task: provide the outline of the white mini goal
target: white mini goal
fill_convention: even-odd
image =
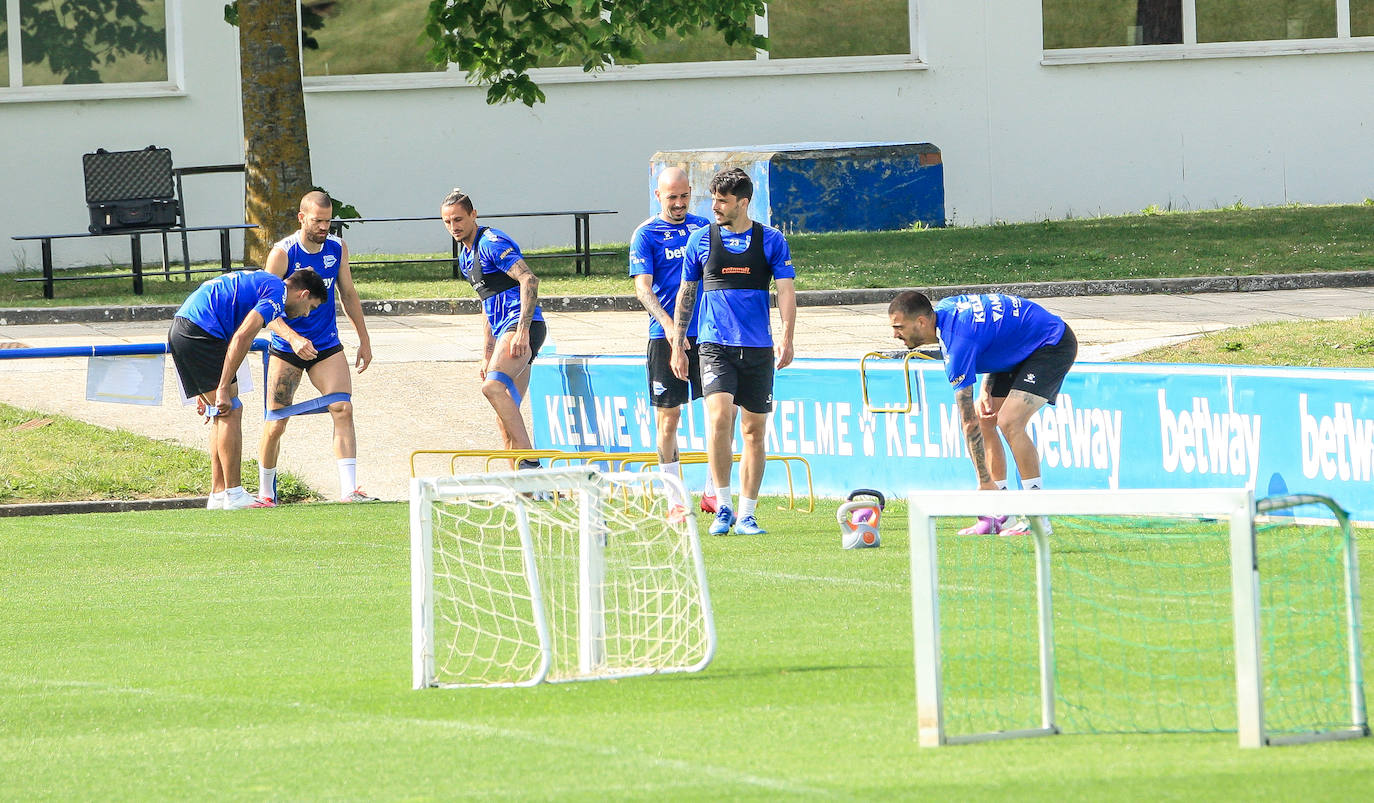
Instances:
[[[1219,489],[917,492],[909,495],[919,742],[924,746],[1061,733],[1235,732],[1246,747],[1369,735],[1360,660],[1359,584],[1352,530],[1343,510],[1324,496],[1291,496],[1255,501],[1248,490]],[[1037,520],[1028,536],[958,535],[975,515],[1048,516],[1050,533]]]
[[[575,467],[411,480],[413,679],[415,688],[442,686],[508,686],[702,670],[714,655],[715,635],[701,549],[693,519],[670,501],[686,497],[679,479],[659,472],[602,473],[593,468]]]

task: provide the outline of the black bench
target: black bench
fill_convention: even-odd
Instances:
[[[38,277],[19,277],[16,282],[43,282],[44,299],[53,299],[55,282],[105,279],[132,278],[134,294],[142,295],[144,275],[141,237],[146,234],[157,234],[161,236],[162,248],[162,275],[169,279],[172,271],[169,264],[167,235],[179,233],[184,237],[189,232],[218,231],[220,242],[220,268],[191,268],[187,256],[182,268],[177,270],[188,279],[195,273],[226,273],[232,270],[229,236],[231,231],[256,228],[256,224],[225,224],[210,226],[181,226],[140,229],[127,229],[96,234],[90,232],[13,236],[14,241],[41,240],[42,275]],[[129,236],[131,252],[131,273],[82,274],[59,273],[53,269],[52,242],[56,240],[108,237]]]
[[[606,250],[591,251],[590,222],[591,215],[616,214],[615,210],[563,210],[550,211],[493,214],[481,213],[481,219],[496,218],[546,217],[569,216],[573,218],[574,230],[574,246],[572,251],[523,255],[526,260],[552,258],[575,258],[575,273],[591,276],[591,257],[614,255],[619,252]],[[368,265],[443,262],[452,262],[453,279],[462,278],[458,264],[459,244],[450,238],[451,244],[451,258],[440,257],[390,260],[351,260],[350,265]],[[441,222],[440,216],[426,217],[352,218],[335,218],[332,222],[336,228],[342,224],[385,222]]]

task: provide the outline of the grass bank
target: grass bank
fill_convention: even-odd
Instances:
[[[1238,207],[1200,212],[1149,212],[1145,214],[960,228],[789,235],[799,290],[938,286],[1007,282],[1197,277],[1363,270],[1374,266],[1374,205],[1294,206],[1253,209]],[[172,278],[149,277],[142,297],[132,294],[130,279],[61,283],[53,300],[42,299],[40,284],[0,281],[0,306],[138,305],[179,303],[203,276],[188,282],[174,273]],[[359,267],[353,272],[360,295],[367,299],[465,298],[474,296],[466,281],[454,280],[448,262]],[[593,276],[576,275],[573,260],[543,259],[532,262],[544,297],[572,295],[632,295],[625,243],[596,245],[597,249],[615,249],[616,255],[593,258]],[[385,254],[367,258],[445,256],[441,254]],[[110,273],[128,270],[124,265],[109,265]],[[4,278],[39,275],[33,270]],[[518,226],[508,232],[519,241]]]

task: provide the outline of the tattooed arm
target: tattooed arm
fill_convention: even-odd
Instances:
[[[675,304],[676,312],[673,331],[670,336],[672,346],[671,367],[675,376],[684,381],[688,379],[689,364],[686,352],[688,347],[686,332],[691,321],[695,306],[699,282],[683,279]]]
[[[980,489],[996,489],[987,465],[985,445],[980,425],[979,416],[975,408],[972,385],[955,391],[955,402],[959,412],[968,450],[969,456],[974,466]]]
[[[520,284],[521,315],[517,325],[516,332],[510,343],[510,357],[520,357],[530,353],[530,324],[538,303],[537,296],[538,279],[523,259],[519,259],[507,270],[507,274]]]

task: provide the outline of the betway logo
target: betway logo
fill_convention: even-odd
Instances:
[[[1335,403],[1333,416],[1314,416],[1308,412],[1308,394],[1299,394],[1299,408],[1302,470],[1305,477],[1312,479],[1319,475],[1328,480],[1333,479],[1367,481],[1371,479],[1374,460],[1374,420],[1354,418],[1351,403]]]
[[[1047,466],[1054,467],[1061,465],[1067,468],[1090,468],[1108,471],[1108,487],[1115,489],[1118,485],[1122,438],[1122,411],[1097,408],[1075,408],[1069,394],[1060,394],[1055,407],[1046,406],[1032,419],[1036,444]]]
[[[1250,487],[1254,487],[1259,457],[1261,421],[1260,416],[1229,412],[1211,412],[1209,398],[1192,397],[1191,408],[1175,412],[1168,407],[1164,388],[1158,392],[1158,404],[1161,426],[1162,464],[1165,471],[1204,474],[1227,474],[1246,477]]]
[[[686,252],[686,246],[684,245],[678,248],[664,248],[664,258],[671,261],[675,260],[679,261],[682,260]]]

